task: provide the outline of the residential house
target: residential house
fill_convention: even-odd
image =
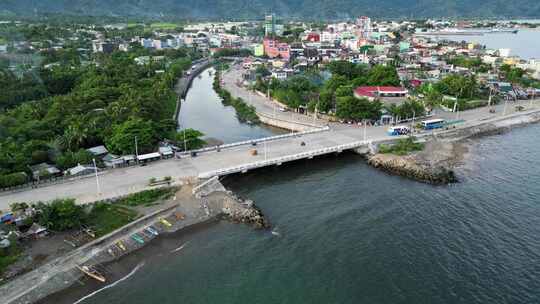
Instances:
[[[52,165],[45,163],[41,163],[36,165],[30,166],[30,169],[32,173],[33,178],[38,181],[42,178],[46,178],[60,175],[61,171],[56,167]]]
[[[72,176],[79,176],[91,174],[95,173],[96,169],[93,164],[84,165],[78,164],[77,166],[67,169],[64,173],[65,175]]]
[[[91,154],[97,157],[103,156],[109,153],[105,146],[101,145],[100,146],[96,146],[85,150],[89,152],[91,153]]]

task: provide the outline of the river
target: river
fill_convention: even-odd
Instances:
[[[254,200],[268,217],[276,232],[256,231],[247,226],[223,221],[157,239],[140,251],[129,256],[119,265],[110,265],[107,272],[128,272],[144,258],[146,264],[130,278],[85,300],[84,304],[114,303],[119,304],[235,303],[375,303],[379,304],[414,303],[492,303],[540,303],[540,143],[535,140],[540,131],[540,125],[533,125],[471,142],[471,152],[464,166],[457,170],[461,182],[450,186],[433,186],[386,174],[367,165],[360,156],[346,153],[264,169],[224,178],[226,186],[240,195]],[[48,299],[49,303],[72,303],[95,288],[95,284],[85,279],[86,286],[69,289]],[[213,96],[206,87],[212,78],[203,72],[202,78],[195,81],[191,93],[200,92],[201,96]],[[210,133],[219,122],[201,116],[197,119],[213,122],[207,125],[195,119],[187,126],[199,126],[210,136],[219,138],[221,133]],[[227,134],[266,134],[267,130],[249,126],[248,132],[224,129]],[[175,253],[169,252],[183,243],[185,248]]]
[[[511,51],[510,55],[514,56],[518,56],[524,59],[540,58],[538,51],[540,48],[540,29],[520,29],[517,34],[507,33],[486,34],[481,36],[474,35],[472,36],[465,35],[447,36],[441,36],[440,39],[459,41],[464,41],[486,45],[487,48],[494,49],[510,49]]]
[[[241,123],[237,118],[234,108],[230,106],[225,106],[221,103],[220,98],[213,89],[213,83],[215,70],[211,68],[202,72],[199,76],[194,79],[190,89],[187,94],[184,102],[182,103],[178,120],[180,128],[192,128],[200,131],[205,134],[205,139],[213,138],[225,143],[229,143],[270,136],[275,134],[284,133],[285,131],[264,126]]]

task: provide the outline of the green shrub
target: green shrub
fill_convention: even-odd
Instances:
[[[11,187],[23,184],[27,182],[28,180],[27,175],[23,172],[16,172],[18,173],[13,173],[4,175],[0,175],[0,188],[4,188]]]
[[[49,229],[56,231],[64,231],[80,227],[83,222],[85,215],[82,206],[76,204],[74,199],[57,199],[48,204],[39,202],[36,208],[38,212],[38,222]]]
[[[399,139],[396,143],[392,145],[388,145],[382,144],[379,147],[379,153],[387,154],[404,155],[408,154],[415,151],[421,151],[424,147],[424,143],[416,143],[414,137],[406,137],[408,138]]]
[[[153,204],[159,200],[164,200],[169,198],[173,196],[177,189],[175,186],[170,188],[163,188],[153,189],[142,191],[137,193],[131,194],[117,201],[118,204],[129,206],[141,206],[139,205],[149,206]]]
[[[99,203],[94,204],[90,212],[87,216],[86,224],[94,229],[97,238],[111,232],[133,221],[137,216],[138,213],[124,206],[113,204],[99,202]]]

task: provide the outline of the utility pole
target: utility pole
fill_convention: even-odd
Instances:
[[[99,184],[98,172],[96,163],[95,158],[93,158],[93,162],[95,171],[96,182],[97,188],[97,193],[99,197],[101,195],[100,182]]]
[[[136,135],[134,140],[135,142],[135,148],[136,160],[138,163],[138,139]]]
[[[183,132],[183,137],[184,147],[184,151],[187,151],[187,147],[186,134],[186,130],[184,127]]]

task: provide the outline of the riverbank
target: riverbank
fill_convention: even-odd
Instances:
[[[0,302],[8,304],[13,303],[33,303],[50,295],[72,286],[76,283],[86,279],[82,273],[77,267],[81,265],[94,266],[98,269],[104,264],[119,261],[125,256],[142,248],[154,239],[156,235],[146,232],[145,228],[151,226],[161,234],[170,234],[197,225],[223,218],[236,222],[246,223],[256,228],[266,228],[270,226],[260,211],[252,202],[239,199],[226,190],[216,178],[200,187],[195,187],[196,180],[185,180],[180,189],[171,200],[161,205],[156,211],[125,226],[109,234],[76,249],[30,272],[20,276],[0,287]],[[142,243],[133,238],[134,233],[143,239]],[[101,288],[111,282],[96,285]],[[47,303],[46,299],[41,303]]]
[[[538,110],[527,113],[519,113],[506,117],[494,119],[490,121],[469,127],[442,131],[429,136],[424,137],[419,141],[424,142],[424,148],[420,151],[410,153],[406,155],[399,155],[388,153],[379,153],[376,151],[367,155],[367,162],[372,166],[383,170],[390,173],[402,176],[426,183],[437,184],[446,184],[458,182],[455,172],[455,169],[462,164],[469,150],[469,146],[475,144],[474,140],[482,137],[501,134],[509,131],[514,128],[521,127],[530,124],[540,122],[540,113]]]

